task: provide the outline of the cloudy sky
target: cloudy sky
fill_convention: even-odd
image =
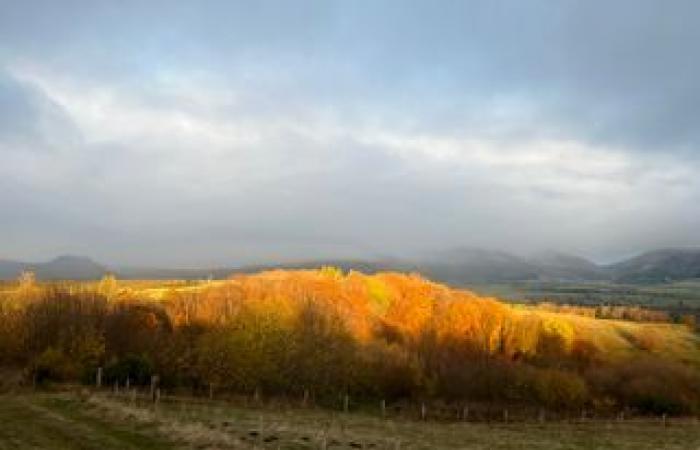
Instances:
[[[283,1],[0,1],[0,258],[40,260],[64,253],[88,255],[107,263],[182,266],[259,262],[331,256],[407,255],[459,246],[498,248],[520,252],[559,249],[606,261],[656,247],[700,245],[700,113],[699,2],[691,1],[620,0],[616,1]]]

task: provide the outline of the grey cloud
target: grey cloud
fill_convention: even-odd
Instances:
[[[694,23],[700,8],[695,2],[618,1],[522,2],[223,2],[39,2],[0,2],[0,153],[6,165],[0,169],[0,207],[17,213],[0,221],[0,233],[12,236],[7,257],[76,250],[109,260],[171,264],[222,263],[331,254],[401,253],[467,244],[528,250],[532,247],[561,247],[600,257],[661,245],[697,245],[698,211],[689,205],[698,199],[697,169],[700,122],[700,63],[692,55],[700,34]],[[574,142],[584,154],[562,150],[560,157],[537,149],[542,141]],[[487,156],[480,159],[473,148],[459,148],[463,140],[475,140]],[[427,149],[400,151],[425,137]],[[541,162],[516,163],[518,155],[541,157]],[[381,132],[400,142],[392,147],[380,138]],[[73,96],[62,100],[52,89],[65,89]],[[29,74],[52,82],[44,87]]]

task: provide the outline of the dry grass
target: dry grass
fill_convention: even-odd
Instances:
[[[21,448],[92,449],[140,448],[252,449],[413,449],[518,449],[529,448],[556,449],[700,449],[700,427],[695,420],[673,420],[664,425],[659,420],[629,421],[588,421],[581,423],[554,422],[541,424],[536,422],[500,424],[466,423],[443,423],[385,419],[365,414],[344,414],[328,410],[298,409],[244,408],[225,403],[186,398],[167,398],[156,407],[140,398],[133,402],[129,395],[116,396],[84,393],[26,394],[0,397],[0,449]]]
[[[681,325],[660,323],[645,323],[617,320],[597,319],[576,315],[538,311],[537,315],[567,322],[572,325],[576,338],[593,342],[601,352],[601,356],[607,360],[612,361],[638,355],[643,350],[669,358],[697,364],[700,364],[700,336],[691,332],[685,327]]]
[[[118,397],[99,395],[91,395],[83,398],[82,408],[90,415],[108,423],[147,427],[158,436],[167,436],[172,445],[183,448],[195,448],[346,449],[360,448],[371,449],[511,449],[519,448],[578,449],[617,448],[626,449],[700,449],[700,428],[695,420],[676,420],[664,426],[659,420],[611,421],[588,421],[581,423],[558,422],[541,424],[536,422],[503,424],[422,422],[402,419],[394,420],[363,414],[345,414],[327,410],[303,409],[244,408],[224,403],[192,399],[168,398],[156,408],[144,400],[133,402],[128,396]]]

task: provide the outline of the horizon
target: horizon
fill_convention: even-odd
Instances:
[[[385,262],[422,263],[451,252],[470,251],[506,254],[521,259],[526,262],[535,262],[539,256],[558,255],[580,258],[601,268],[615,265],[632,259],[659,252],[700,252],[700,246],[654,248],[636,252],[606,261],[595,260],[586,256],[553,249],[549,249],[530,253],[519,253],[497,248],[473,247],[462,246],[449,249],[438,249],[431,252],[412,256],[380,255],[355,258],[340,258],[331,256],[301,259],[262,260],[248,263],[234,261],[217,265],[142,265],[100,260],[89,255],[72,253],[66,253],[52,256],[37,260],[25,260],[8,257],[0,257],[0,262],[9,261],[21,263],[28,266],[53,262],[66,258],[73,259],[82,259],[101,266],[108,270],[122,270],[126,269],[145,270],[194,270],[235,270],[262,267],[277,267],[284,268],[300,264],[327,263],[381,263]]]
[[[700,5],[686,0],[663,5],[652,1],[553,3],[535,0],[521,4],[493,1],[433,4],[429,2],[310,2],[292,5],[284,2],[121,2],[2,2],[0,8],[0,207],[6,212],[0,222],[4,257],[32,262],[60,254],[83,254],[112,264],[159,267],[246,265],[276,261],[365,258],[387,255],[404,258],[442,248],[475,247],[506,249],[520,255],[554,248],[598,262],[610,262],[654,248],[700,247],[700,125],[700,64],[691,57],[700,32],[693,19],[700,14]]]

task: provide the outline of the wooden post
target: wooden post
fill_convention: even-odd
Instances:
[[[545,421],[545,413],[544,409],[541,408],[539,412],[538,420],[540,423],[544,423]]]
[[[183,418],[187,416],[186,406],[185,401],[180,401],[180,416]]]
[[[343,409],[346,414],[349,410],[349,396],[347,393],[344,395],[343,404]]]
[[[308,389],[305,388],[303,392],[303,396],[302,405],[303,407],[307,407],[309,399],[309,393]]]
[[[118,380],[115,380],[114,387],[114,394],[115,396],[119,394],[119,384]]]
[[[125,388],[127,392],[129,391],[130,387],[130,378],[131,377],[127,376],[125,384]]]
[[[508,423],[509,417],[508,410],[506,409],[504,409],[503,413],[503,417],[504,423]]]
[[[261,396],[260,395],[260,391],[259,387],[256,387],[254,391],[254,401],[256,405],[259,405]]]
[[[380,403],[381,417],[384,418],[386,417],[386,402],[383,398]]]
[[[427,409],[425,403],[422,403],[421,406],[421,420],[425,421],[427,417]]]
[[[214,390],[213,383],[210,382],[209,385],[209,399],[212,400],[214,396]]]
[[[462,420],[464,421],[468,421],[469,419],[469,408],[466,404],[463,408],[462,413]]]
[[[102,384],[102,367],[98,367],[96,375],[96,386],[98,389],[101,388]]]
[[[153,375],[151,376],[150,395],[151,397],[154,402],[156,401],[156,390],[158,389],[159,385],[159,376],[157,375]]]
[[[662,424],[665,428],[667,425],[667,415],[668,414],[664,413],[662,415]]]

